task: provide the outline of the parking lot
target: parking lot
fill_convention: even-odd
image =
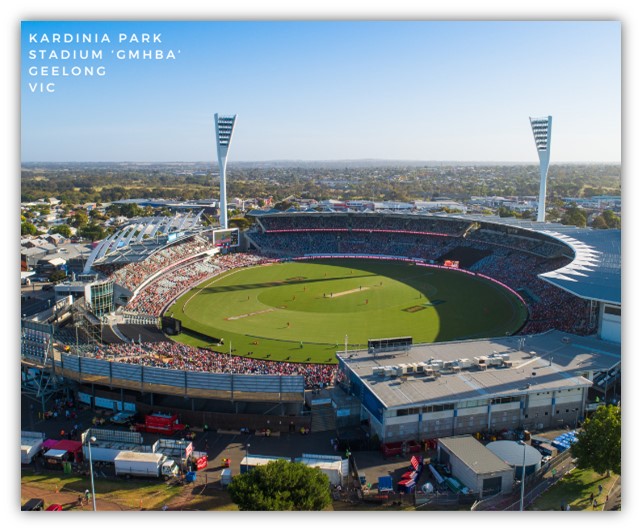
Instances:
[[[312,454],[346,457],[344,451],[335,451],[331,439],[338,437],[335,431],[312,433],[303,435],[298,432],[272,432],[270,436],[264,436],[260,434],[243,434],[238,431],[214,430],[204,431],[199,427],[194,427],[195,436],[194,441],[194,450],[208,452],[208,467],[197,474],[197,483],[211,483],[220,481],[223,459],[229,459],[232,476],[240,474],[240,462],[247,455],[254,455],[280,457],[293,460],[305,453]],[[38,414],[41,409],[41,404],[23,396],[22,407],[22,430],[32,430],[45,433],[48,438],[60,439],[60,431],[64,430],[66,439],[74,425],[79,425],[79,433],[71,438],[79,441],[81,432],[92,426],[92,419],[97,416],[108,420],[113,412],[100,410],[94,411],[83,405],[69,410],[76,413],[76,418],[67,420],[63,411],[56,419],[42,420]],[[356,451],[352,454],[359,471],[359,475],[366,478],[366,482],[375,489],[378,477],[391,475],[395,483],[410,466],[410,456],[385,458],[379,451]],[[158,434],[144,434],[144,441],[151,444],[162,436]],[[107,421],[101,428],[113,430],[127,430],[122,426],[112,424]],[[106,468],[102,470],[106,473],[110,470]],[[428,453],[422,453],[428,458]]]

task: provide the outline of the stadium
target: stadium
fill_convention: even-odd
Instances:
[[[213,224],[201,211],[132,220],[94,247],[81,276],[54,288],[60,298],[46,319],[22,319],[21,358],[23,391],[44,402],[63,389],[91,407],[141,412],[169,409],[193,426],[280,431],[358,431],[389,443],[505,429],[539,429],[577,424],[596,404],[614,398],[620,378],[621,348],[621,231],[595,230],[519,219],[361,207],[340,204],[318,211],[250,211],[253,227],[243,232],[227,227],[226,204],[222,192],[220,224]],[[235,118],[216,117],[221,189],[225,190],[225,162]]]
[[[304,412],[305,391],[349,381],[349,367],[336,361],[360,352],[377,357],[368,340],[409,338],[405,347],[390,342],[388,357],[434,342],[465,345],[468,350],[488,337],[533,338],[550,330],[604,341],[611,346],[620,342],[619,299],[619,231],[598,231],[517,220],[484,217],[355,212],[276,213],[254,211],[255,227],[246,233],[203,226],[197,216],[135,221],[96,247],[87,263],[87,274],[93,281],[76,280],[85,297],[75,300],[71,324],[61,328],[23,322],[23,363],[42,356],[43,364],[24,364],[34,381],[34,370],[52,361],[53,376],[76,384],[79,398],[118,409],[169,408],[180,411],[195,423],[260,427],[268,422],[312,426],[311,412]],[[313,291],[321,304],[345,304],[355,294],[354,305],[377,306],[377,283],[392,284],[390,293],[382,292],[382,316],[390,316],[390,298],[402,291],[397,307],[408,319],[392,320],[392,329],[380,321],[361,338],[344,319],[351,314],[358,329],[363,319],[349,309],[332,315],[339,318],[315,327],[327,312],[306,309],[303,301],[292,301],[292,290],[300,300]],[[202,315],[180,314],[175,310],[213,286],[221,288],[227,278],[229,289],[207,294],[214,309],[220,307],[227,318],[247,315],[247,299],[277,289],[273,299],[260,303],[273,311],[227,322],[236,326],[220,332]],[[465,297],[453,303],[445,290],[434,292],[435,273],[455,275],[454,284]],[[292,331],[301,315],[312,315],[312,328],[303,336]],[[610,383],[617,379],[614,363],[595,370],[609,374]],[[446,332],[420,337],[433,322]],[[419,325],[410,331],[403,322],[419,317]],[[488,311],[494,297],[507,308]],[[335,294],[318,297],[318,292],[337,286]],[[457,326],[446,323],[471,310]],[[320,288],[313,288],[312,268],[316,270]],[[277,308],[299,304],[299,313]],[[72,283],[56,287],[62,292],[73,291]],[[272,320],[280,311],[293,318],[279,317],[276,327]],[[366,322],[374,319],[370,310],[362,317]],[[272,328],[271,343],[263,334]],[[425,273],[430,282],[420,284]]]

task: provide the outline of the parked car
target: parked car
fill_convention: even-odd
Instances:
[[[121,411],[112,416],[110,420],[113,423],[121,425],[125,425],[130,423],[134,420],[135,414],[134,412]]]
[[[47,511],[63,511],[63,507],[59,504],[51,504],[44,510]]]
[[[25,503],[21,508],[21,511],[44,511],[44,500],[40,498],[32,498]]]

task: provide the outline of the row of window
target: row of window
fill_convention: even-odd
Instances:
[[[523,396],[509,396],[490,399],[483,399],[458,402],[458,405],[452,404],[446,404],[400,409],[396,411],[396,416],[418,415],[420,412],[424,413],[439,412],[447,410],[454,410],[456,406],[459,409],[473,408],[483,406],[487,406],[489,403],[493,405],[512,403],[518,403],[522,401]],[[537,395],[550,395],[551,391],[537,393]],[[569,393],[575,389],[568,389]],[[581,391],[581,388],[577,388],[577,391]]]
[[[441,411],[454,410],[456,404],[443,404],[439,405],[435,405],[420,407],[403,409],[399,409],[396,413],[397,416],[401,416],[414,415],[421,413],[420,412],[424,413],[441,412]]]

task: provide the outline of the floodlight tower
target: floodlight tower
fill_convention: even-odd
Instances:
[[[223,229],[228,229],[227,212],[226,187],[226,169],[228,152],[237,115],[219,115],[217,112],[214,116],[218,160],[220,179],[220,224]]]
[[[537,221],[541,222],[545,221],[546,186],[550,157],[551,134],[552,124],[552,115],[547,117],[530,118],[531,125],[540,163],[540,186]]]

